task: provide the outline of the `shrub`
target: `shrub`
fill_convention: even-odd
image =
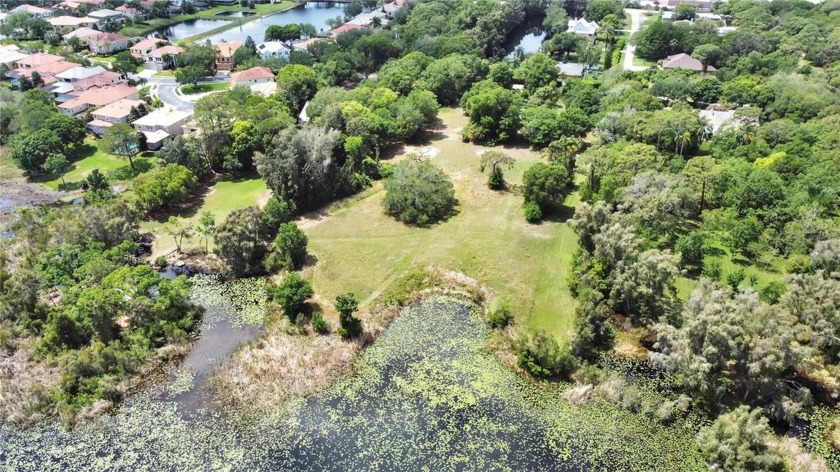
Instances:
[[[167,264],[167,260],[165,256],[161,255],[162,256],[158,256],[155,260],[155,264],[158,269],[162,270],[166,268]]]
[[[317,312],[313,315],[311,323],[312,329],[316,332],[320,334],[325,334],[329,332],[330,328],[328,323],[320,312]]]
[[[362,332],[361,320],[352,316],[359,306],[355,296],[351,293],[339,295],[336,299],[335,306],[339,313],[341,325],[338,330],[339,335],[344,339],[351,339],[359,336]]]
[[[295,273],[290,273],[276,288],[274,294],[274,301],[281,306],[285,314],[290,320],[295,321],[303,308],[305,302],[308,298],[312,297],[314,293],[310,283]]]
[[[306,235],[299,229],[295,223],[284,223],[280,225],[275,242],[275,248],[267,259],[266,266],[268,270],[275,270],[279,269],[294,270],[302,267],[306,259],[308,239]]]
[[[518,365],[537,377],[559,377],[568,378],[576,367],[576,361],[567,348],[559,345],[556,340],[548,336],[544,331],[540,330],[535,333],[523,336],[514,345],[514,351],[517,356]]]
[[[540,162],[533,165],[523,173],[523,195],[526,202],[533,202],[539,205],[541,211],[544,211],[550,207],[562,204],[564,198],[569,185],[571,182],[571,177],[569,172],[565,165],[555,164],[548,164]]]
[[[285,199],[275,196],[268,201],[263,210],[263,218],[268,229],[272,231],[276,230],[282,224],[290,221],[296,210],[294,203]]]
[[[489,323],[492,328],[501,328],[507,326],[512,322],[513,318],[508,305],[506,301],[502,299],[494,299],[489,308],[488,319]]]
[[[526,201],[523,206],[525,218],[527,222],[534,223],[540,221],[542,218],[542,212],[539,205],[535,202],[531,201]]]
[[[385,181],[386,195],[383,202],[386,213],[408,224],[427,225],[448,217],[452,212],[456,202],[452,183],[446,174],[426,160],[413,158],[397,165],[392,176]]]
[[[179,202],[186,198],[189,192],[198,182],[196,176],[187,168],[178,164],[170,164],[160,168],[154,169],[137,177],[134,182],[132,188],[136,196],[139,207],[145,211],[155,210],[162,207],[166,207]]]

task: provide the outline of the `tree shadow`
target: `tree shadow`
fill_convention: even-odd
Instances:
[[[150,171],[155,165],[154,158],[148,157],[135,157],[133,159],[134,167],[132,168],[130,164],[110,171],[107,173],[108,179],[122,181],[134,179],[141,174]]]
[[[543,216],[542,221],[557,223],[566,223],[575,215],[576,207],[563,204],[564,205],[555,206],[549,209]]]

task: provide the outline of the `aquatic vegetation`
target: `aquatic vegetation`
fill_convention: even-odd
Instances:
[[[119,412],[67,433],[54,425],[23,431],[0,425],[0,465],[17,470],[39,470],[62,468],[69,470],[144,470],[149,468],[179,470],[656,470],[706,470],[694,446],[695,425],[681,421],[665,426],[655,420],[597,400],[576,408],[561,398],[568,385],[535,383],[506,369],[485,347],[490,331],[475,306],[455,299],[435,296],[405,308],[385,332],[358,358],[355,377],[344,379],[319,396],[287,402],[285,407],[244,424],[223,412],[202,412],[185,416],[175,402],[139,395],[130,399]]]
[[[216,275],[199,274],[191,278],[192,286],[191,294],[194,301],[206,307],[215,306],[228,306],[233,314],[231,322],[234,327],[239,327],[246,324],[259,325],[264,321],[266,303],[268,299],[269,281],[264,278],[253,278],[235,279],[231,281],[223,281]],[[218,322],[221,316],[228,316],[227,311],[210,310],[204,315],[205,326]]]

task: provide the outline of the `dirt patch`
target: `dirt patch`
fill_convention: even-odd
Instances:
[[[60,201],[62,194],[45,188],[35,184],[29,183],[22,179],[10,179],[4,180],[0,188],[0,214],[9,214],[14,213],[17,207],[24,206],[28,207],[54,204]]]

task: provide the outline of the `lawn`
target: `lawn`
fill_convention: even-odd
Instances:
[[[215,216],[217,225],[221,223],[232,210],[262,203],[267,195],[266,181],[257,176],[251,176],[242,178],[220,179],[203,191],[196,204],[179,212],[175,215],[184,218],[193,223],[197,222],[199,215],[207,210]],[[155,254],[167,253],[175,249],[175,241],[169,236],[164,234],[160,230],[170,215],[165,215],[154,220],[142,221],[141,226],[141,232],[154,232],[157,239],[155,243]],[[185,247],[201,247],[203,242],[197,237],[185,245]]]
[[[91,171],[98,169],[108,177],[112,184],[132,179],[139,173],[147,170],[156,164],[156,159],[150,154],[145,156],[139,155],[133,158],[136,170],[132,170],[127,158],[108,154],[99,149],[96,139],[87,137],[84,145],[71,158],[71,169],[63,175],[66,187],[70,189],[78,187]],[[53,189],[58,189],[62,182],[61,176],[51,175],[34,180]]]
[[[566,286],[572,255],[577,247],[576,236],[562,218],[535,226],[525,222],[522,212],[522,197],[509,192],[495,192],[486,188],[486,175],[478,171],[478,155],[488,148],[462,142],[456,132],[467,123],[460,110],[442,110],[440,115],[446,125],[439,139],[430,143],[430,159],[452,177],[460,204],[457,215],[447,221],[429,228],[409,227],[383,214],[381,202],[384,193],[379,186],[352,203],[337,206],[325,215],[302,220],[301,225],[309,237],[310,252],[318,261],[306,271],[318,296],[331,299],[343,292],[355,292],[363,301],[369,301],[412,266],[436,265],[462,272],[486,285],[497,295],[508,301],[518,321],[531,329],[544,329],[560,339],[564,339],[572,325],[575,303]],[[505,174],[508,182],[519,183],[524,169],[540,159],[538,155],[525,148],[503,149],[517,159],[517,166]]]
[[[200,93],[204,93],[214,91],[218,91],[227,90],[230,86],[229,82],[224,82],[220,83],[215,83],[198,84],[197,86],[188,85],[184,85],[181,89],[181,93],[187,95]]]
[[[740,284],[743,286],[750,286],[750,278],[755,275],[756,283],[753,287],[755,290],[759,291],[769,283],[781,280],[785,272],[783,260],[775,260],[773,266],[767,270],[739,259],[735,260],[728,249],[719,246],[715,248],[719,254],[705,256],[705,263],[708,264],[714,261],[720,263],[721,269],[721,282],[726,283],[726,277],[740,269],[744,269],[746,279]],[[697,283],[696,279],[680,276],[675,283],[680,299],[687,300]]]

